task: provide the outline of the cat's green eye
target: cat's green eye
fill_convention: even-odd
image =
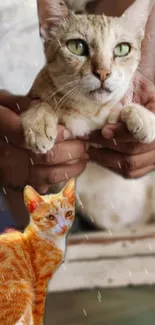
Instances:
[[[76,55],[81,56],[87,56],[88,54],[88,47],[85,41],[78,39],[71,39],[73,40],[69,40],[67,43],[67,46],[70,51],[71,52]]]
[[[70,218],[72,215],[72,211],[68,211],[66,214],[66,218]]]
[[[128,43],[120,43],[122,44],[118,44],[115,48],[114,53],[115,57],[122,57],[126,56],[130,53],[131,47]]]
[[[54,215],[49,215],[45,217],[47,218],[45,219],[52,221],[56,220],[55,219]]]

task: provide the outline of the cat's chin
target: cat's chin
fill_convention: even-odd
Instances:
[[[110,100],[111,100],[112,96],[112,91],[110,89],[105,87],[106,88],[101,88],[91,91],[88,93],[88,97],[92,100],[97,101],[104,103]]]

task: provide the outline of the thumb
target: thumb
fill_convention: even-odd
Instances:
[[[122,108],[123,107],[121,103],[119,103],[112,108],[108,117],[108,123],[111,124],[115,124],[119,122],[120,118],[120,112]]]

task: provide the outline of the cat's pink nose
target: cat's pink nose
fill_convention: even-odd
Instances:
[[[62,234],[63,232],[64,234],[67,230],[67,226],[65,226],[61,227]]]
[[[105,81],[110,75],[111,73],[110,69],[98,69],[94,71],[95,76],[99,79],[100,79],[101,82]]]

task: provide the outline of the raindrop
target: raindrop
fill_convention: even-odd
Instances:
[[[65,271],[66,271],[66,267],[64,263],[63,262],[62,266],[64,270]]]
[[[121,170],[122,168],[122,167],[119,161],[117,162],[118,164],[118,166]]]
[[[8,144],[9,142],[9,141],[7,137],[5,135],[5,139]]]
[[[129,275],[132,276],[132,273],[130,269],[129,271]]]
[[[5,195],[6,195],[6,191],[4,187],[2,187],[2,189]]]
[[[65,176],[68,181],[69,179],[69,178],[66,172],[65,175]]]
[[[72,157],[70,152],[68,152],[68,155],[71,160],[72,160]]]
[[[30,157],[30,161],[33,166],[34,164],[32,157],[31,159]]]
[[[87,313],[85,309],[83,309],[83,312],[86,317],[87,315]]]
[[[152,252],[153,249],[151,245],[152,244],[149,244],[149,248]]]
[[[20,111],[20,107],[18,103],[16,103],[16,105],[19,111]]]
[[[114,141],[115,146],[117,146],[117,143],[115,138],[113,138],[113,143]]]

